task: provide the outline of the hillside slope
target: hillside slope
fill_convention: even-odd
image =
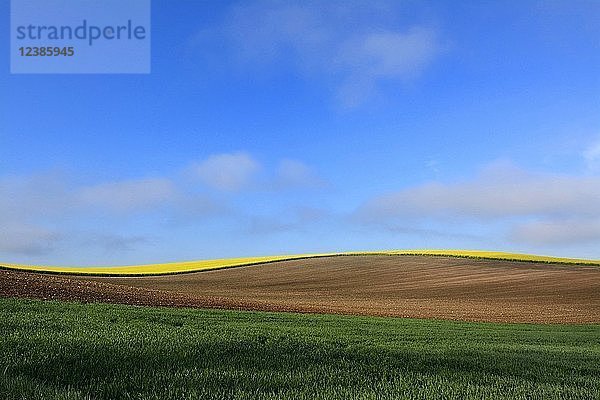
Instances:
[[[62,276],[5,270],[0,272],[0,296],[76,300],[86,302],[94,301],[149,305],[322,313],[373,315],[483,321],[559,323],[600,323],[600,268],[591,266],[505,261],[437,256],[406,255],[402,256],[364,255],[349,257],[324,257],[275,262],[266,264],[185,274],[137,277],[110,277]]]

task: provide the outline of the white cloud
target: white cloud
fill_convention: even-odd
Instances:
[[[61,174],[53,172],[22,176],[6,176],[0,177],[0,224],[8,220],[28,218],[33,215],[40,215],[51,216],[62,213],[66,209],[73,207],[73,201],[69,195],[70,190],[64,178]]]
[[[405,32],[396,32],[392,31],[371,33],[356,37],[343,44],[337,56],[337,63],[339,68],[348,72],[338,91],[338,97],[343,104],[349,107],[357,106],[364,100],[365,96],[373,92],[380,81],[394,79],[405,80],[416,77],[435,57],[439,51],[439,45],[434,31],[424,27],[414,27]]]
[[[192,175],[211,188],[227,192],[238,192],[245,189],[264,190],[306,189],[323,187],[326,183],[313,168],[300,161],[291,159],[282,159],[274,170],[263,171],[263,165],[247,152],[237,152],[211,155],[204,160],[194,164],[190,168]]]
[[[119,212],[125,212],[138,211],[153,207],[162,205],[173,200],[176,196],[176,189],[174,185],[170,180],[162,178],[149,178],[144,179],[104,183],[79,189],[78,198],[82,205],[96,207],[100,207]]]
[[[47,229],[37,226],[25,223],[10,222],[0,224],[0,252],[29,256],[33,256],[46,254],[52,251],[56,245],[61,240],[62,235]]]
[[[321,5],[315,7],[311,5],[299,3],[269,2],[257,1],[255,2],[246,2],[233,6],[229,18],[225,20],[222,28],[234,47],[236,54],[240,61],[263,64],[267,62],[275,62],[285,54],[293,56],[303,63],[310,63],[312,59],[321,57],[323,49],[331,39],[331,28],[327,26],[320,11],[325,11]]]
[[[110,181],[91,185],[75,185],[62,175],[55,173],[21,176],[0,176],[0,254],[14,254],[34,257],[71,248],[85,248],[92,251],[100,249],[106,252],[123,252],[147,243],[148,226],[143,226],[141,231],[131,230],[131,223],[137,224],[141,219],[173,229],[173,225],[194,224],[212,217],[231,218],[239,221],[247,218],[241,211],[230,208],[224,200],[217,201],[213,199],[213,192],[169,178],[160,177]],[[276,191],[319,187],[323,183],[314,170],[300,161],[285,159],[280,162],[277,168],[258,177],[261,166],[250,154],[240,152],[214,155],[191,167],[193,174],[211,188],[223,191],[238,191],[249,187],[270,196]],[[283,222],[287,227],[296,226],[306,220],[307,216],[303,214]],[[264,220],[253,223],[259,231],[273,225],[267,216]],[[98,227],[104,227],[105,231],[97,231]]]
[[[46,173],[27,176],[8,176],[0,177],[0,252],[29,256],[42,255],[51,252],[61,239],[61,234],[45,227],[37,220],[53,218],[64,214],[66,210],[73,206],[72,200],[68,195],[69,191],[61,174],[57,173]]]
[[[252,157],[248,154],[243,152],[238,153],[220,154],[210,156],[205,160],[192,166],[192,171],[202,182],[211,187],[223,191],[238,191],[251,185],[254,181],[256,175],[261,168],[259,163]]]
[[[276,173],[275,184],[276,188],[282,189],[291,188],[314,188],[323,187],[325,183],[312,168],[299,161],[290,159],[283,159],[279,164]]]
[[[232,7],[231,12],[220,27],[210,34],[203,32],[201,36],[209,36],[221,46],[225,45],[231,50],[237,63],[245,66],[256,65],[264,72],[264,65],[277,65],[289,70],[295,70],[309,77],[324,77],[332,81],[338,98],[344,106],[353,107],[359,105],[372,94],[376,92],[381,83],[415,78],[430,64],[441,51],[442,46],[434,29],[421,24],[413,24],[399,28],[393,17],[401,13],[396,2],[285,2],[258,1],[242,3]]]
[[[600,243],[600,219],[559,219],[555,220],[550,220],[536,221],[519,224],[512,229],[510,233],[510,239],[515,242],[522,242],[535,245],[548,246],[588,243]]]
[[[540,246],[568,246],[580,244],[600,243],[600,177],[528,172],[506,163],[496,163],[486,168],[472,179],[452,183],[432,182],[406,188],[397,192],[375,197],[359,207],[354,216],[358,221],[387,229],[391,226],[427,227],[433,224],[449,231],[463,229],[464,233],[494,230],[496,239],[503,237],[511,242]]]
[[[361,207],[360,214],[366,218],[383,219],[393,217],[413,218],[436,217],[452,217],[456,216],[480,220],[521,216],[600,216],[600,178],[553,174],[534,174],[509,166],[495,166],[484,171],[474,179],[450,184],[437,182],[427,183],[374,198]]]
[[[366,35],[346,49],[344,62],[375,77],[393,78],[398,77],[406,77],[419,72],[434,56],[437,50],[434,32],[429,29],[420,28],[413,28],[406,32],[379,32]]]
[[[160,209],[167,216],[171,215],[176,218],[184,214],[187,220],[199,217],[205,217],[221,211],[223,207],[215,205],[208,196],[184,192],[171,180],[164,178],[150,178],[134,180],[109,182],[88,186],[78,186],[68,183],[64,176],[54,173],[0,177],[0,253],[34,256],[48,254],[60,246],[65,247],[95,246],[118,251],[123,251],[143,242],[142,236],[124,236],[113,233],[88,233],[90,228],[86,223],[99,217],[95,212],[99,210],[117,214],[120,218],[141,212],[151,213]],[[75,221],[83,221],[83,228],[77,228]],[[102,214],[102,223],[107,215]]]
[[[590,171],[596,172],[600,171],[600,141],[596,142],[598,143],[593,144],[587,149],[584,151],[583,155],[586,162],[587,166]]]

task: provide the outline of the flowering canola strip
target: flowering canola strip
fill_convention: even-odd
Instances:
[[[0,267],[4,268],[48,273],[88,275],[129,276],[160,275],[195,272],[242,266],[260,264],[278,261],[293,260],[306,258],[365,255],[385,255],[396,256],[407,255],[442,256],[519,261],[584,265],[600,265],[600,260],[579,259],[491,251],[471,250],[399,250],[360,252],[305,254],[218,259],[196,261],[120,266],[69,267],[61,266],[27,265],[7,263],[0,263]]]

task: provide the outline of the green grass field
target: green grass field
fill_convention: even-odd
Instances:
[[[0,398],[5,399],[247,399],[471,399],[600,399],[600,326],[534,325],[449,322],[405,319],[154,308],[100,304],[86,305],[71,303],[0,299]]]

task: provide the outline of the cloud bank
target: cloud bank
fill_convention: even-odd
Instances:
[[[84,187],[78,190],[77,197],[81,204],[85,206],[105,208],[113,211],[124,212],[140,211],[164,204],[174,199],[177,195],[177,190],[174,183],[167,179],[163,178],[147,178],[143,179],[104,183],[92,186]]]
[[[267,168],[254,157],[245,151],[210,155],[182,169],[179,175],[168,177],[146,177],[135,179],[118,180],[87,185],[74,185],[64,174],[56,173],[0,177],[0,253],[34,256],[47,254],[60,247],[97,248],[111,253],[133,250],[139,246],[146,245],[152,241],[145,235],[119,232],[115,227],[126,226],[130,220],[134,227],[139,221],[162,221],[173,226],[182,224],[193,225],[218,217],[228,217],[244,221],[249,217],[244,215],[246,211],[234,208],[230,201],[230,197],[244,196],[247,192],[260,193],[273,196],[288,190],[313,189],[321,187],[324,182],[313,168],[297,160],[282,159],[276,168]],[[88,221],[88,228],[78,227],[78,221]],[[191,172],[193,180],[181,179]]]
[[[496,164],[486,168],[474,178],[453,183],[431,182],[407,188],[393,193],[377,196],[369,200],[357,210],[356,217],[365,223],[382,224],[397,220],[410,225],[428,220],[450,224],[490,224],[502,222],[508,223],[511,227],[507,237],[515,242],[543,245],[568,244],[595,241],[600,242],[600,176],[576,176],[563,174],[531,173],[508,164]]]

